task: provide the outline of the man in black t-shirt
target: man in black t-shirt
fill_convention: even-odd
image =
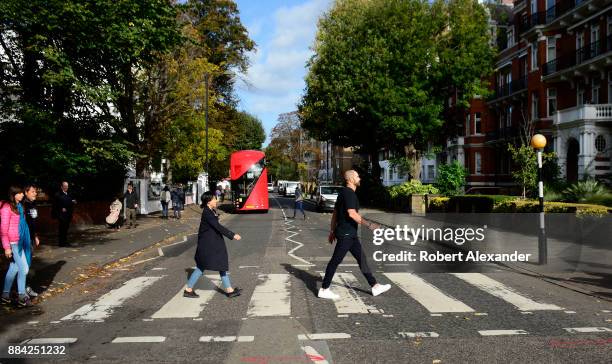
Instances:
[[[329,237],[330,245],[337,239],[337,243],[332,257],[327,266],[322,286],[318,293],[318,297],[330,299],[339,299],[338,295],[332,292],[329,288],[337,268],[349,250],[357,262],[361,270],[371,287],[373,296],[381,295],[392,287],[388,284],[381,285],[377,283],[368,266],[366,257],[362,253],[362,248],[357,234],[358,224],[362,224],[371,229],[377,228],[374,224],[368,222],[359,215],[359,202],[355,191],[361,182],[358,173],[352,169],[345,172],[346,187],[342,189],[337,198],[331,222],[331,227]]]

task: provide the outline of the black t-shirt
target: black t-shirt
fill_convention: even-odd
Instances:
[[[337,221],[335,232],[336,237],[342,237],[346,236],[353,237],[357,237],[358,224],[348,215],[348,209],[352,209],[359,210],[359,202],[355,191],[345,186],[340,192],[336,201],[335,206]]]

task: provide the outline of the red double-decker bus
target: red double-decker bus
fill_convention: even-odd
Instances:
[[[267,169],[265,163],[265,155],[263,152],[254,150],[245,150],[232,153],[230,161],[230,174],[232,193],[235,211],[267,211],[269,207],[267,183],[268,181]]]

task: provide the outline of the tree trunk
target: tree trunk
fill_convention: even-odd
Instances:
[[[410,170],[409,172],[411,180],[420,180],[421,172],[422,160],[422,156],[420,152],[415,148],[414,144],[410,144],[406,146],[405,145],[404,149],[406,156],[410,162]]]
[[[376,184],[380,184],[381,170],[379,163],[378,153],[378,149],[376,148],[372,148],[369,152],[371,163],[372,168],[371,175]]]

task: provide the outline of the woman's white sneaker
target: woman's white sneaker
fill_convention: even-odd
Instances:
[[[391,288],[391,285],[390,284],[386,284],[382,285],[380,284],[375,285],[377,286],[372,287],[372,294],[373,296],[377,296],[387,291]]]
[[[329,288],[327,289],[320,288],[318,292],[318,297],[321,298],[330,299],[335,300],[340,298],[340,296],[332,292]]]

